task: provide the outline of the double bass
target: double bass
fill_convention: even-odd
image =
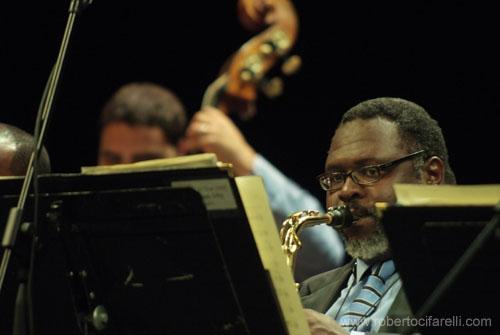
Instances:
[[[281,59],[282,63],[281,70],[284,75],[290,75],[296,72],[301,65],[300,56],[288,56],[297,38],[298,32],[298,19],[295,8],[290,0],[238,0],[237,6],[238,10],[238,17],[242,25],[247,29],[253,31],[261,31],[241,46],[229,59],[223,67],[218,78],[209,85],[204,94],[201,107],[210,106],[215,107],[226,113],[237,113],[241,119],[248,119],[254,116],[256,112],[255,104],[260,90],[272,97],[281,94],[283,84],[280,78],[276,77],[270,80],[265,76]]]

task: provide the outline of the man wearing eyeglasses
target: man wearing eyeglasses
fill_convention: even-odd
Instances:
[[[379,98],[361,102],[345,113],[332,139],[325,166],[325,172],[318,176],[319,183],[326,192],[327,208],[346,204],[350,209],[354,220],[352,225],[340,231],[348,254],[352,256],[352,262],[340,268],[313,277],[302,283],[300,291],[307,318],[312,334],[356,334],[391,330],[380,326],[385,317],[402,318],[412,315],[405,296],[397,270],[394,266],[388,240],[376,215],[374,206],[376,202],[395,203],[394,183],[455,184],[455,176],[449,165],[446,145],[439,125],[420,105],[398,98]]]

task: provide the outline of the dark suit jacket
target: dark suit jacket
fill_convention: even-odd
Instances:
[[[348,278],[351,273],[354,262],[354,260],[343,266],[327,272],[314,276],[308,279],[301,284],[299,293],[301,297],[303,306],[325,314],[328,309],[338,298],[342,289],[347,285]],[[399,320],[414,316],[412,312],[402,288],[397,295],[386,317]],[[407,328],[382,326],[379,332],[394,332],[398,333],[411,331]]]

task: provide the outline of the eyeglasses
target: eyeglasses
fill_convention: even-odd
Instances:
[[[385,170],[403,162],[423,154],[426,150],[421,150],[395,160],[386,163],[375,165],[366,166],[347,172],[332,171],[323,173],[318,176],[317,177],[321,187],[326,191],[335,191],[341,189],[347,178],[350,177],[357,185],[370,185],[376,183],[383,177]]]

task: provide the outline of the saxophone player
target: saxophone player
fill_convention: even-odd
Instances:
[[[332,138],[325,165],[325,172],[318,176],[319,183],[326,192],[326,207],[348,206],[353,218],[352,225],[340,230],[348,254],[352,257],[352,261],[344,266],[312,277],[301,283],[300,292],[311,334],[341,334],[361,332],[380,332],[389,330],[381,326],[380,320],[390,316],[399,318],[410,317],[411,313],[397,270],[394,265],[388,242],[381,225],[375,214],[375,202],[395,203],[394,183],[455,184],[455,177],[448,160],[448,154],[442,131],[437,122],[420,106],[404,99],[383,97],[365,101],[353,107],[344,114]]]

